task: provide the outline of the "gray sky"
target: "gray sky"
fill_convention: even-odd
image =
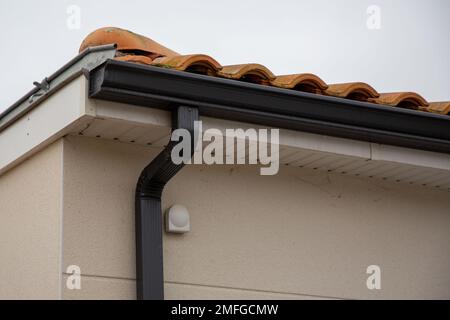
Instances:
[[[416,91],[430,101],[450,100],[450,1],[446,0],[287,0],[271,1],[257,0],[223,1],[199,0],[195,1],[177,0],[165,1],[131,0],[126,1],[110,0],[43,0],[39,1],[23,0],[0,0],[0,62],[1,66],[0,83],[0,113],[31,89],[33,81],[39,81],[52,73],[77,54],[80,43],[87,34],[97,28],[107,26],[117,26],[145,35],[180,53],[203,53],[211,55],[223,65],[253,62],[264,64],[276,74],[311,72],[317,74],[328,83],[359,81],[367,82],[380,92],[395,91]],[[67,27],[73,16],[66,11],[73,4],[80,8],[80,29],[75,29]],[[373,4],[380,9],[380,20],[372,10],[368,15],[367,10]],[[381,29],[373,29],[379,20]]]

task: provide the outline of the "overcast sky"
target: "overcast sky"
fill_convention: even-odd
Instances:
[[[276,74],[311,72],[320,76],[328,83],[359,81],[367,82],[380,92],[399,91],[416,91],[431,101],[450,100],[450,0],[288,0],[270,1],[256,0],[224,1],[200,0],[195,1],[177,0],[166,1],[132,0],[125,1],[113,0],[43,0],[39,1],[23,0],[0,0],[0,62],[1,66],[0,83],[0,112],[8,107],[31,89],[33,81],[41,80],[55,71],[78,53],[79,44],[87,34],[97,28],[107,26],[117,26],[145,35],[180,53],[203,53],[211,55],[223,65],[253,62],[264,64]],[[77,9],[81,12],[77,20]]]

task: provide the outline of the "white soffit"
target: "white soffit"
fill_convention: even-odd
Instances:
[[[84,109],[85,105],[86,81],[83,75],[72,81],[64,87],[10,125],[0,132],[0,174],[1,174],[51,143],[55,141],[71,130],[76,130],[76,126],[81,126],[89,121],[89,111]]]
[[[0,174],[5,172],[34,153],[67,134],[78,135],[161,148],[168,142],[170,135],[170,113],[166,111],[135,106],[125,104],[91,99],[87,99],[87,82],[84,76],[80,76],[61,89],[45,101],[4,130],[0,132]],[[377,178],[450,190],[450,155],[371,143],[289,130],[280,130],[280,163],[284,165],[365,177]],[[252,128],[257,129],[265,127],[249,124],[203,117],[203,130],[214,128],[221,130],[237,128],[247,129]]]
[[[338,173],[348,175],[382,179],[400,183],[405,183],[432,187],[450,191],[450,155],[366,142],[288,130],[280,130],[280,164],[289,166]],[[253,128],[257,129],[265,127],[208,118],[204,118],[203,129],[217,128],[224,132],[226,128]]]

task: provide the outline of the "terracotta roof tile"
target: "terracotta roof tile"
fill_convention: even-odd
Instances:
[[[442,114],[446,115],[450,115],[450,101],[446,101],[448,102],[431,102],[426,109],[430,112]]]
[[[430,112],[428,109],[428,107],[424,106],[419,106],[417,110],[425,112],[428,112],[426,113]]]
[[[226,78],[238,80],[260,84],[269,85],[271,81],[275,80],[275,75],[268,69],[264,66],[259,64],[240,64],[238,65],[232,65],[223,67],[218,74],[220,76]]]
[[[313,93],[322,94],[328,89],[328,85],[319,77],[313,74],[307,73],[302,74],[298,74],[278,76],[272,81],[272,85],[283,88],[292,89],[300,91]]]
[[[138,55],[124,55],[122,56],[118,56],[114,58],[116,60],[125,61],[143,64],[151,64],[153,60],[150,58],[146,56]]]
[[[333,96],[355,100],[362,101],[367,101],[372,98],[378,98],[379,94],[373,87],[363,82],[352,82],[350,83],[330,84],[326,92],[327,95]]]
[[[81,45],[80,52],[89,47],[116,43],[117,50],[115,59],[132,63],[146,64],[158,67],[168,68],[184,72],[191,72],[210,76],[219,77],[288,89],[318,94],[323,94],[337,97],[417,110],[424,112],[432,112],[450,116],[450,102],[439,102],[429,103],[422,97],[416,93],[412,92],[386,93],[379,94],[371,85],[361,82],[333,84],[328,85],[316,75],[308,73],[276,76],[265,66],[258,64],[241,64],[222,67],[215,59],[207,55],[199,54],[181,55],[148,38],[120,28],[107,27],[96,30],[87,36]]]
[[[135,54],[140,53],[140,55],[147,56],[152,59],[162,56],[168,56],[177,55],[177,53],[144,36],[136,34],[130,31],[118,28],[110,27],[102,28],[95,31],[90,34],[85,38],[80,47],[80,53],[89,47],[116,43],[118,51],[124,53],[129,52]]]
[[[216,76],[218,72],[222,67],[216,60],[211,57],[207,55],[201,54],[193,54],[191,55],[180,55],[168,57],[162,57],[158,58],[153,61],[152,65],[157,66],[176,69],[176,70],[185,71],[207,75]]]
[[[424,98],[418,94],[413,92],[399,92],[395,93],[383,93],[377,98],[370,101],[379,104],[387,105],[404,108],[418,110],[420,106],[428,106],[428,102]]]

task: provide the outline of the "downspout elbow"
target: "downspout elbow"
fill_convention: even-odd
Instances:
[[[137,182],[135,196],[136,254],[136,272],[137,298],[140,300],[164,300],[163,252],[163,243],[162,236],[163,224],[161,202],[161,197],[165,186],[184,166],[184,164],[174,164],[171,158],[172,150],[177,143],[171,140],[164,149],[142,172]],[[181,106],[172,112],[172,131],[179,129],[185,129],[189,131],[192,138],[194,137],[194,124],[199,118],[198,108]],[[194,147],[193,138],[191,142],[191,156],[193,155]]]

